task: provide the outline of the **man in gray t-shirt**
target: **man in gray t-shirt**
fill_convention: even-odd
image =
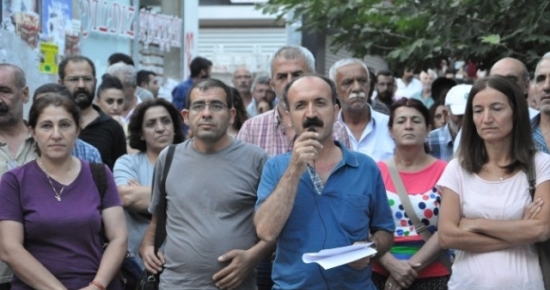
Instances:
[[[259,260],[270,251],[270,246],[264,242],[257,242],[253,219],[257,188],[267,155],[261,148],[230,138],[226,133],[235,116],[235,110],[232,106],[232,96],[226,84],[214,79],[206,79],[197,83],[191,88],[187,106],[183,111],[183,116],[193,133],[194,138],[177,145],[166,183],[167,205],[167,220],[166,224],[167,236],[164,253],[154,254],[153,246],[160,195],[159,185],[166,158],[167,149],[160,153],[155,170],[152,202],[149,208],[153,218],[143,240],[140,252],[147,269],[152,272],[164,268],[160,278],[160,289],[256,289],[254,267]]]

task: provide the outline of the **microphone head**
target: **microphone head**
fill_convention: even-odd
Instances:
[[[306,131],[311,132],[316,132],[316,128],[312,126],[306,129],[308,130]]]

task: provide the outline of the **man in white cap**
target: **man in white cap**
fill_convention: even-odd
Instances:
[[[469,93],[473,85],[462,84],[453,87],[450,89],[445,98],[445,105],[448,109],[449,113],[449,122],[443,127],[431,131],[429,135],[428,140],[431,151],[431,155],[439,159],[450,161],[453,156],[453,145],[456,137],[462,125],[462,120],[465,110]]]

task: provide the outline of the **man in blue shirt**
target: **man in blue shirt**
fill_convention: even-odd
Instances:
[[[258,190],[257,212],[254,220],[259,238],[269,243],[277,242],[277,250],[272,275],[275,284],[273,289],[376,289],[370,279],[371,273],[370,259],[382,256],[393,244],[394,223],[379,170],[374,161],[366,155],[351,151],[332,138],[332,128],[337,119],[339,108],[336,103],[337,95],[334,83],[325,77],[317,75],[304,75],[291,82],[286,87],[283,96],[296,136],[292,152],[273,157],[265,165]],[[305,264],[301,258],[304,253],[368,242],[373,241],[378,252],[374,257],[366,257],[348,264],[326,270],[315,264]]]
[[[212,66],[212,62],[206,58],[200,57],[196,57],[191,61],[190,66],[190,71],[191,75],[186,81],[182,82],[175,87],[172,92],[172,102],[175,107],[181,112],[184,108],[187,95],[190,88],[192,87],[194,83],[201,79],[209,78]]]

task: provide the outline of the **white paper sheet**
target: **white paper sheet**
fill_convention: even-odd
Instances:
[[[373,243],[365,243],[363,244],[358,244],[330,249],[324,249],[317,253],[307,253],[303,254],[302,259],[304,263],[311,263],[315,262],[322,266],[326,270],[342,265],[352,262],[365,257],[374,255],[378,252],[374,248],[370,247]]]

